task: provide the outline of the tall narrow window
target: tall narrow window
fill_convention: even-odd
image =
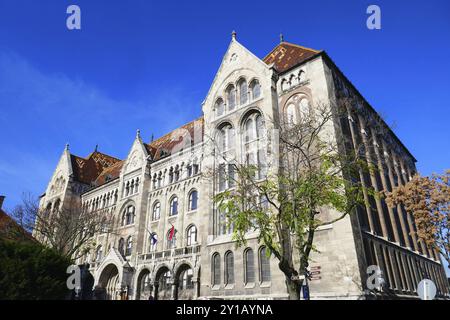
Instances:
[[[123,238],[120,238],[118,245],[119,254],[120,253],[123,257],[125,254],[125,242]]]
[[[135,207],[131,205],[126,208],[126,225],[129,225],[134,223],[135,213]]]
[[[223,115],[224,113],[224,103],[222,99],[220,98],[216,101],[215,105],[216,115],[218,117]]]
[[[177,215],[178,213],[178,199],[175,195],[170,202],[170,210],[169,215],[172,216]]]
[[[212,285],[215,286],[219,286],[220,284],[220,275],[221,271],[220,262],[220,256],[218,253],[214,253],[212,257],[212,267],[211,265],[212,273]]]
[[[293,125],[297,124],[297,122],[295,106],[294,104],[290,104],[286,107],[286,111],[287,123],[289,125]]]
[[[236,91],[234,86],[232,85],[231,85],[227,88],[226,92],[227,98],[228,111],[233,111],[236,105]]]
[[[255,178],[261,179],[266,176],[267,166],[265,154],[266,154],[265,135],[265,127],[262,116],[259,112],[254,112],[248,116],[244,123],[243,128],[245,132],[243,139],[244,149],[245,153],[244,156],[244,160],[247,165],[256,166],[257,171],[255,173]]]
[[[253,80],[250,85],[251,87],[252,99],[254,100],[260,97],[260,85],[258,81],[258,80]]]
[[[125,255],[127,256],[131,255],[132,251],[133,242],[132,237],[133,236],[129,236],[127,240],[126,250]]]
[[[239,82],[239,92],[240,102],[239,100],[240,105],[243,105],[247,103],[248,99],[248,90],[247,83],[244,78]]]
[[[189,211],[192,211],[197,209],[198,197],[198,192],[195,190],[193,190],[189,195]]]
[[[197,229],[195,225],[190,225],[187,230],[187,246],[191,246],[197,243]]]
[[[96,261],[98,262],[102,260],[103,256],[103,249],[101,245],[100,244],[97,248],[96,253]]]
[[[167,249],[171,249],[176,248],[176,233],[177,233],[176,229],[172,229],[173,228],[169,229],[166,236],[167,242]]]
[[[309,104],[308,100],[305,98],[306,99],[302,99],[299,104],[301,117],[303,119],[308,119],[310,115],[310,111]]]
[[[230,251],[228,251],[225,255],[225,277],[224,279],[225,285],[234,284],[234,257],[232,252]]]
[[[270,267],[270,258],[267,257],[268,252],[266,247],[262,247],[259,251],[259,255],[260,275],[260,282],[268,282],[271,280]]]
[[[255,281],[254,262],[254,254],[252,249],[248,248],[244,253],[244,263],[245,273],[244,271],[245,277],[245,284],[254,283]]]
[[[157,201],[153,206],[152,215],[152,219],[153,221],[161,219],[160,218],[161,205],[159,201]]]
[[[157,238],[157,234],[153,232],[149,237],[149,252],[156,252],[157,247],[157,243],[158,239]]]
[[[224,191],[226,188],[226,168],[225,164],[221,164],[219,165],[218,176],[218,184],[219,192]]]

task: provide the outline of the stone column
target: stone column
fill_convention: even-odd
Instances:
[[[413,245],[415,251],[418,252],[419,248],[416,235],[415,233],[414,224],[411,213],[406,212],[408,225],[412,239]],[[399,185],[404,185],[403,178],[402,174],[401,174],[398,162],[397,161],[396,163],[394,159],[394,167],[398,180]]]
[[[360,124],[362,140],[365,147],[366,160],[369,165],[369,173],[372,186],[376,193],[380,191],[372,166],[374,162],[369,149],[370,147],[369,143],[367,139],[367,132],[365,128],[364,120],[363,120],[361,115],[358,115],[359,124]],[[383,212],[383,208],[379,197],[375,197],[376,206],[382,232],[382,236],[387,239],[388,237],[388,233],[386,224]]]
[[[397,204],[397,213],[399,217],[401,227],[404,240],[405,244],[406,247],[411,248],[411,244],[408,236],[408,232],[404,218],[402,205],[401,207],[400,203],[398,206]],[[388,152],[387,151],[387,147],[384,141],[382,143],[385,156],[386,163],[387,163],[389,179],[391,184],[392,188],[396,187],[394,176],[394,171],[392,163],[392,158]]]
[[[374,143],[375,155],[376,153],[378,168],[379,172],[384,191],[392,191],[388,189],[388,184],[386,178],[385,171],[382,158],[380,152],[380,148],[377,140],[376,133],[372,130],[371,130]],[[398,231],[398,227],[397,225],[392,207],[386,205],[388,209],[389,216],[393,232],[395,242],[399,244],[400,242],[400,237]]]
[[[365,204],[366,212],[369,224],[370,232],[374,233],[375,231],[372,213],[372,209],[370,205],[369,198],[366,188],[367,188],[364,175],[362,171],[362,169],[358,169],[359,173],[361,184],[363,188],[363,196]],[[348,110],[348,117],[351,134],[352,141],[356,156],[358,156],[358,142],[355,128],[354,127],[354,120],[351,116],[350,112]]]
[[[178,285],[177,281],[172,281],[171,288],[171,300],[177,300],[178,292]]]
[[[198,299],[199,295],[200,283],[200,278],[193,278],[192,280],[194,287],[194,294],[193,298],[194,300]]]

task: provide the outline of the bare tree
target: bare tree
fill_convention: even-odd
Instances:
[[[33,236],[42,243],[52,248],[62,255],[74,260],[84,255],[92,249],[95,245],[95,235],[103,233],[110,233],[114,231],[114,226],[112,213],[100,210],[93,211],[85,210],[82,207],[79,199],[75,197],[71,197],[58,207],[51,210],[46,208],[41,208],[37,199],[29,194],[22,195],[22,203],[18,205],[12,210],[11,214],[19,224],[26,230],[33,233]]]
[[[316,250],[314,246],[314,236],[318,228],[339,221],[355,210],[357,206],[365,204],[364,193],[372,192],[360,184],[359,173],[369,167],[358,148],[353,148],[350,153],[345,144],[344,135],[336,135],[335,127],[342,120],[347,121],[347,101],[334,105],[319,104],[308,112],[302,113],[298,119],[293,118],[266,121],[266,125],[270,121],[276,129],[274,133],[258,141],[261,155],[265,154],[268,145],[276,144],[278,148],[272,148],[272,162],[258,163],[248,157],[240,161],[220,151],[223,141],[215,135],[210,137],[217,150],[215,156],[221,158],[217,162],[224,162],[233,169],[228,169],[229,188],[216,193],[214,197],[218,210],[226,216],[227,228],[231,229],[238,246],[246,244],[246,234],[251,230],[259,230],[258,240],[268,248],[267,252],[274,255],[278,260],[279,269],[285,274],[285,280],[290,299],[300,299],[300,287],[303,283],[311,253]],[[219,184],[223,181],[224,164],[213,171]]]

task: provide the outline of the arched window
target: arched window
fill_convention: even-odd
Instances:
[[[218,145],[220,153],[223,153],[228,152],[234,149],[235,143],[235,135],[233,127],[229,124],[228,123],[221,126],[218,133]]]
[[[179,282],[179,289],[183,290],[184,289],[191,289],[194,287],[193,278],[193,270],[190,268],[184,270],[180,273]]]
[[[157,234],[153,232],[149,237],[149,252],[156,252],[157,247],[157,243],[158,239],[157,238]]]
[[[250,118],[246,121],[245,126],[245,142],[249,142],[254,140],[255,138],[255,132],[254,123],[252,118]]]
[[[134,193],[138,193],[139,189],[139,178],[136,178],[135,186]]]
[[[172,166],[169,171],[169,183],[173,183],[174,181],[174,170]]]
[[[260,248],[259,253],[259,257],[260,277],[260,282],[267,282],[271,280],[270,269],[270,259],[267,255],[267,251],[268,249],[264,246]]]
[[[255,80],[252,81],[250,85],[251,92],[251,96],[253,100],[254,100],[260,97],[261,90],[259,81],[255,79]]]
[[[221,271],[220,262],[220,257],[219,253],[214,253],[212,257],[211,263],[212,277],[212,284],[213,286],[217,286],[220,285],[220,275]]]
[[[177,196],[175,196],[171,199],[170,204],[170,210],[169,215],[172,216],[177,215],[178,213],[178,200]]]
[[[228,188],[231,188],[234,184],[234,169],[232,164],[235,160],[235,131],[233,127],[228,123],[227,123],[218,128],[218,147],[217,170],[216,181],[219,191],[223,191]]]
[[[300,83],[306,80],[306,75],[304,71],[302,70],[300,70],[298,77],[298,82]]]
[[[123,238],[121,238],[119,239],[118,248],[119,252],[123,257],[125,253],[125,242]]]
[[[171,249],[176,248],[176,233],[178,232],[174,228],[172,232],[172,228],[170,228],[167,233],[166,237],[167,241],[167,249]]]
[[[289,86],[289,84],[287,80],[285,79],[284,78],[281,82],[281,90],[284,91],[288,90]]]
[[[186,237],[187,241],[187,246],[189,246],[193,245],[197,243],[197,229],[195,225],[190,225],[187,229],[187,233]]]
[[[286,108],[287,125],[293,125],[297,124],[297,119],[295,105],[291,103]]]
[[[126,249],[125,255],[127,256],[131,255],[132,252],[133,242],[132,236],[130,236],[127,238]]]
[[[215,107],[216,116],[219,117],[223,115],[224,113],[224,103],[222,99],[220,98],[216,100]]]
[[[126,184],[125,191],[125,196],[128,196],[130,191],[130,183],[129,180]]]
[[[132,205],[130,205],[126,207],[122,218],[122,225],[129,225],[134,223],[135,213],[135,207]]]
[[[225,268],[224,281],[225,285],[234,284],[234,257],[232,252],[230,251],[228,251],[225,255]]]
[[[310,115],[310,111],[309,102],[306,98],[302,99],[301,99],[299,104],[300,112],[302,119],[308,119]]]
[[[248,101],[248,88],[247,83],[244,78],[239,81],[238,88],[239,86],[239,104],[242,105],[246,104]]]
[[[194,190],[190,192],[189,197],[189,203],[188,207],[189,211],[192,211],[197,209],[198,203],[198,194],[197,190]]]
[[[161,275],[159,279],[158,290],[162,291],[164,290],[168,290],[170,287],[170,279],[172,275],[170,271],[168,270],[162,275]]]
[[[96,259],[94,259],[98,262],[101,261],[101,260],[103,256],[103,250],[102,245],[100,245],[97,247],[96,254]]]
[[[248,249],[244,251],[244,274],[245,278],[244,280],[245,284],[254,283],[255,281],[254,260],[254,254],[252,249],[248,248]]]
[[[265,127],[262,116],[259,112],[252,112],[247,118],[244,122],[244,127],[245,133],[243,142],[245,154],[245,163],[250,166],[256,166],[257,171],[255,174],[257,175],[256,178],[261,179],[265,177],[267,169],[266,156],[266,145],[264,141],[265,137]]]
[[[159,201],[158,201],[154,203],[152,211],[152,219],[153,221],[158,220],[160,219],[161,205]]]
[[[236,105],[236,91],[234,85],[229,85],[226,90],[227,102],[228,111],[234,110],[234,109]]]

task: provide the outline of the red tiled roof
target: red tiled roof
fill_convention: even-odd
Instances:
[[[274,48],[263,60],[266,64],[270,64],[274,63],[275,69],[279,72],[283,72],[306,60],[311,57],[317,55],[322,51],[315,50],[286,42],[282,42]]]
[[[97,177],[107,168],[120,161],[119,159],[110,156],[97,151],[95,151],[86,158],[82,158],[75,155],[71,155],[72,166],[75,179],[80,182],[87,184],[89,184],[96,180]]]
[[[5,212],[0,208],[0,238],[3,239],[12,240],[16,241],[21,240],[35,241],[31,234],[24,229]]]
[[[149,144],[144,144],[147,150],[152,157],[154,161],[162,158],[169,155],[176,145],[183,141],[186,136],[190,137],[191,146],[192,146],[203,141],[204,125],[204,120],[203,116],[190,122],[155,140]],[[194,132],[197,128],[200,134],[196,135]]]
[[[110,181],[119,177],[120,175],[121,170],[126,160],[122,160],[117,162],[109,167],[105,168],[96,179],[95,181],[95,185],[98,186],[102,185]]]

